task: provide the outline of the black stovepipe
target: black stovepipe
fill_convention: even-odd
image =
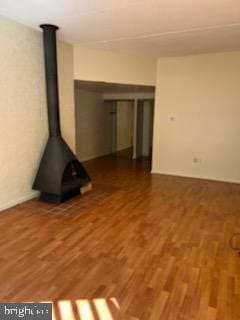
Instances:
[[[43,35],[45,66],[46,89],[47,93],[48,120],[49,128],[49,132],[50,136],[57,136],[61,135],[60,127],[59,106],[58,80],[57,65],[56,39],[56,32],[59,28],[57,26],[49,24],[43,24],[39,26],[43,29]]]

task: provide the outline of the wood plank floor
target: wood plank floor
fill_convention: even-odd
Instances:
[[[240,256],[229,248],[229,240],[232,234],[240,231],[240,185],[149,174],[149,164],[145,162],[108,157],[88,162],[86,166],[93,179],[93,191],[59,206],[42,203],[35,199],[0,213],[0,301],[51,301],[71,304],[75,314],[77,306],[83,306],[85,312],[68,319],[95,320],[129,319],[136,320],[231,320],[240,319]],[[56,318],[60,319],[61,308],[56,310]]]

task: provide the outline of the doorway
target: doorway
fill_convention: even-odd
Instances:
[[[133,99],[135,100],[113,101],[106,101],[107,104],[111,104],[111,111],[112,135],[111,133],[112,141],[112,154],[116,157],[124,157],[133,159],[148,158],[151,160],[152,154],[153,126],[154,103],[154,99]]]

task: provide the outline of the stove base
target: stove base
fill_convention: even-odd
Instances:
[[[52,203],[56,204],[60,204],[60,203],[64,202],[73,197],[81,194],[80,189],[81,188],[75,188],[77,189],[72,189],[72,190],[67,192],[60,195],[53,194],[49,193],[43,192],[40,193],[40,200],[43,201]]]

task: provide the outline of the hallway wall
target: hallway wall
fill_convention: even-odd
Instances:
[[[80,90],[76,88],[75,93],[76,136],[77,155],[80,161],[84,161],[102,156],[111,153],[111,121],[110,108],[106,105],[104,103],[103,97],[101,93],[91,92]]]
[[[118,151],[129,148],[133,146],[133,131],[134,105],[132,101],[120,101],[118,102],[117,103],[117,151]]]

